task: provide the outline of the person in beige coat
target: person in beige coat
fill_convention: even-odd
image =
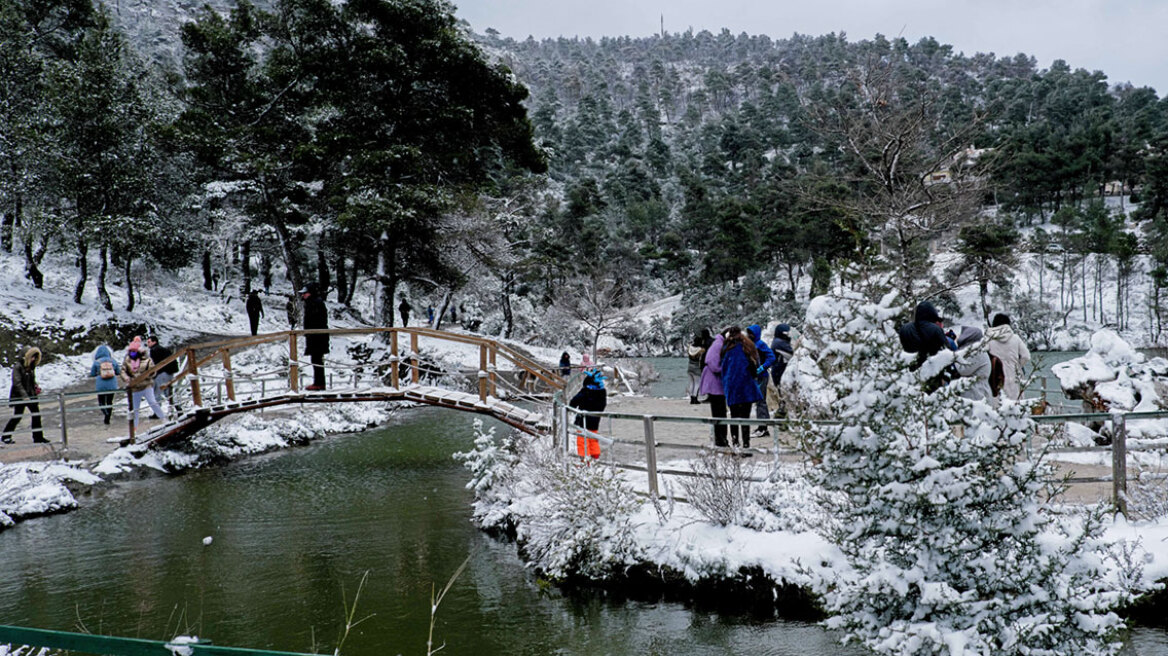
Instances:
[[[1030,362],[1031,355],[1024,341],[1012,329],[1009,316],[1003,313],[998,313],[993,316],[988,334],[989,339],[988,352],[1002,361],[1005,378],[1001,394],[1004,399],[1018,400],[1021,395],[1022,368]]]
[[[142,400],[145,399],[156,415],[165,422],[167,415],[156,399],[153,388],[154,373],[147,377],[136,380],[139,376],[153,368],[154,364],[149,354],[149,350],[139,336],[135,336],[126,349],[126,355],[121,366],[120,376],[124,387],[130,392],[129,399],[129,411],[134,427],[137,428],[139,421],[138,410]]]

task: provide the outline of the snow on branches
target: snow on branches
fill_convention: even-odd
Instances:
[[[815,397],[830,400],[834,422],[803,425],[799,431],[800,442],[819,464],[810,474],[825,492],[821,499],[835,520],[826,537],[843,549],[849,567],[825,573],[817,585],[832,616],[826,624],[882,654],[1109,654],[1119,650],[1116,633],[1123,622],[1110,610],[1130,598],[1130,591],[1108,575],[1107,548],[1100,541],[1102,511],[1060,514],[1046,499],[1048,470],[1039,457],[1028,458],[1027,441],[1036,428],[1021,404],[1007,404],[1001,409],[962,398],[960,381],[927,393],[925,382],[957,357],[942,351],[914,372],[900,349],[892,321],[904,312],[891,294],[875,304],[858,296],[822,297],[812,302],[806,330],[809,345],[801,371],[806,380],[819,373]]]

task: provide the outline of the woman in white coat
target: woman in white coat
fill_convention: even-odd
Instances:
[[[988,334],[989,340],[988,351],[1001,360],[1005,377],[1002,390],[1002,397],[1011,400],[1018,400],[1021,395],[1022,368],[1030,362],[1031,356],[1025,343],[1012,329],[1009,316],[1003,313],[998,313],[993,316]]]

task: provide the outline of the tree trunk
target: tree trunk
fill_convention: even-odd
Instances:
[[[324,249],[318,245],[317,252],[317,281],[320,287],[322,299],[327,300],[328,292],[331,285],[331,280]]]
[[[510,298],[514,285],[514,274],[509,272],[505,276],[503,284],[501,297],[504,320],[504,326],[503,337],[509,339],[512,335],[514,327],[513,314]]]
[[[440,328],[443,319],[449,307],[454,291],[453,287],[444,293],[440,307],[436,313],[433,321],[431,327],[436,330]]]
[[[202,258],[202,265],[203,285],[205,290],[210,291],[214,290],[214,282],[213,277],[211,253],[209,249],[205,249]]]
[[[988,294],[988,277],[982,276],[978,281],[980,301],[981,305],[983,319],[988,325],[989,321],[989,308],[987,300]]]
[[[79,304],[82,302],[83,292],[88,280],[88,264],[87,260],[88,250],[88,243],[84,236],[77,236],[77,245],[78,253],[77,264],[79,271],[79,277],[74,289],[73,301]]]
[[[262,283],[265,294],[269,294],[271,289],[272,282],[271,259],[270,253],[265,250],[261,254],[261,266]]]
[[[24,241],[26,277],[32,281],[36,289],[43,289],[44,277],[38,266],[45,251],[45,247],[42,245],[37,254],[34,254],[31,234]]]
[[[348,293],[348,281],[345,260],[343,253],[339,252],[336,257],[334,266],[336,274],[337,288],[337,301],[348,308],[351,304],[351,298]]]
[[[133,311],[135,304],[135,288],[133,283],[132,270],[132,255],[127,251],[124,260],[124,271],[126,283],[127,299],[126,311]]]
[[[252,272],[250,264],[251,252],[251,240],[244,240],[240,247],[240,262],[243,281],[241,287],[241,297],[246,298],[252,289]]]
[[[100,264],[98,274],[96,280],[96,288],[99,301],[104,308],[108,311],[112,311],[113,307],[111,298],[105,286],[108,267],[108,244],[102,243],[100,247]]]
[[[303,289],[303,280],[296,255],[295,246],[292,242],[290,233],[283,221],[273,220],[272,225],[276,232],[279,239],[288,276],[292,284],[294,290],[299,291]]]
[[[383,231],[379,239],[377,282],[377,308],[376,319],[381,325],[390,327],[394,326],[394,299],[396,291],[397,278],[396,265],[396,246],[387,233]]]

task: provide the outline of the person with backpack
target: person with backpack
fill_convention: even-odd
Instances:
[[[768,408],[772,416],[779,417],[786,417],[786,412],[782,399],[780,388],[781,379],[793,354],[793,348],[790,335],[790,324],[781,323],[776,326],[770,347],[775,357],[775,362],[770,371],[772,385],[768,388],[767,397]]]
[[[179,405],[174,401],[173,390],[168,384],[179,372],[179,367],[177,359],[164,364],[160,371],[156,373],[154,380],[154,391],[156,399],[160,401],[165,397],[177,412]],[[168,348],[161,346],[156,336],[152,335],[147,338],[147,343],[151,360],[156,364],[160,363],[170,357],[174,353]]]
[[[1013,402],[1021,397],[1022,368],[1030,362],[1031,355],[1024,341],[1012,329],[1009,315],[998,313],[993,316],[988,334],[989,340],[988,352],[1001,360],[1003,372],[1001,395]]]
[[[111,349],[105,345],[100,345],[95,352],[89,376],[95,378],[95,384],[99,408],[103,416],[103,423],[107,425],[111,423],[113,399],[118,388],[118,377],[121,372],[121,366],[114,360]]]
[[[703,328],[699,333],[695,333],[693,341],[687,350],[688,363],[687,370],[689,381],[687,388],[690,404],[698,404],[700,382],[706,351],[711,342],[709,329]]]
[[[30,414],[33,439],[33,443],[48,443],[43,434],[41,415],[37,398],[42,391],[36,382],[35,370],[42,360],[41,351],[36,347],[30,347],[12,369],[12,385],[10,393],[10,404],[13,410],[13,415],[4,427],[0,440],[8,445],[13,443],[12,434],[19,422],[24,411],[28,410]]]

